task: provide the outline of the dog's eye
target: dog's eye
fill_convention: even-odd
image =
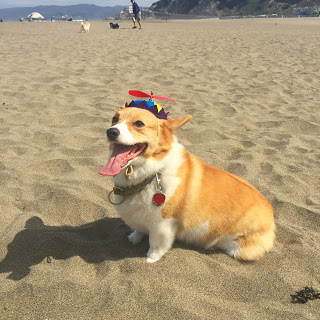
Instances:
[[[119,121],[119,118],[117,117],[113,117],[112,119],[112,123],[115,123]]]
[[[137,127],[144,127],[145,126],[143,122],[139,120],[137,121],[133,124]]]

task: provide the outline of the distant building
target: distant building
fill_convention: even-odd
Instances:
[[[315,16],[319,16],[320,8],[320,7],[305,7],[303,8],[293,8],[293,16],[308,16],[310,17]]]
[[[115,19],[118,20],[127,20],[132,19],[132,14],[133,12],[132,5],[128,5],[130,6],[125,6],[121,12],[115,15]]]
[[[125,6],[123,10],[124,13],[128,13],[132,14],[133,12],[133,10],[132,5],[128,5],[130,6]]]

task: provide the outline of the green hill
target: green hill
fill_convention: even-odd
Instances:
[[[284,14],[291,15],[293,8],[311,7],[320,6],[320,0],[244,0],[219,0],[221,1],[213,0],[161,0],[151,5],[151,10],[162,13],[181,14],[203,15],[208,16],[236,15],[263,14]]]

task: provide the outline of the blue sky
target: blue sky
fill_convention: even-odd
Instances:
[[[29,7],[41,5],[65,5],[86,4],[93,4],[101,6],[130,5],[130,0],[0,0],[0,8],[24,7]],[[149,7],[153,3],[158,0],[135,0],[141,6]]]

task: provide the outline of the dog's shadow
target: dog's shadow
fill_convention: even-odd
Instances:
[[[31,266],[39,264],[47,258],[48,263],[55,260],[70,258],[74,256],[79,256],[88,263],[99,263],[108,260],[120,260],[125,258],[140,257],[144,256],[147,248],[147,242],[142,243],[142,246],[135,246],[133,250],[132,244],[127,241],[126,236],[130,231],[120,218],[106,218],[91,223],[76,227],[66,226],[46,226],[39,217],[32,217],[26,222],[25,229],[19,232],[8,246],[8,251],[6,256],[0,263],[0,273],[4,273],[11,272],[7,278],[14,280],[20,280],[29,274]]]

